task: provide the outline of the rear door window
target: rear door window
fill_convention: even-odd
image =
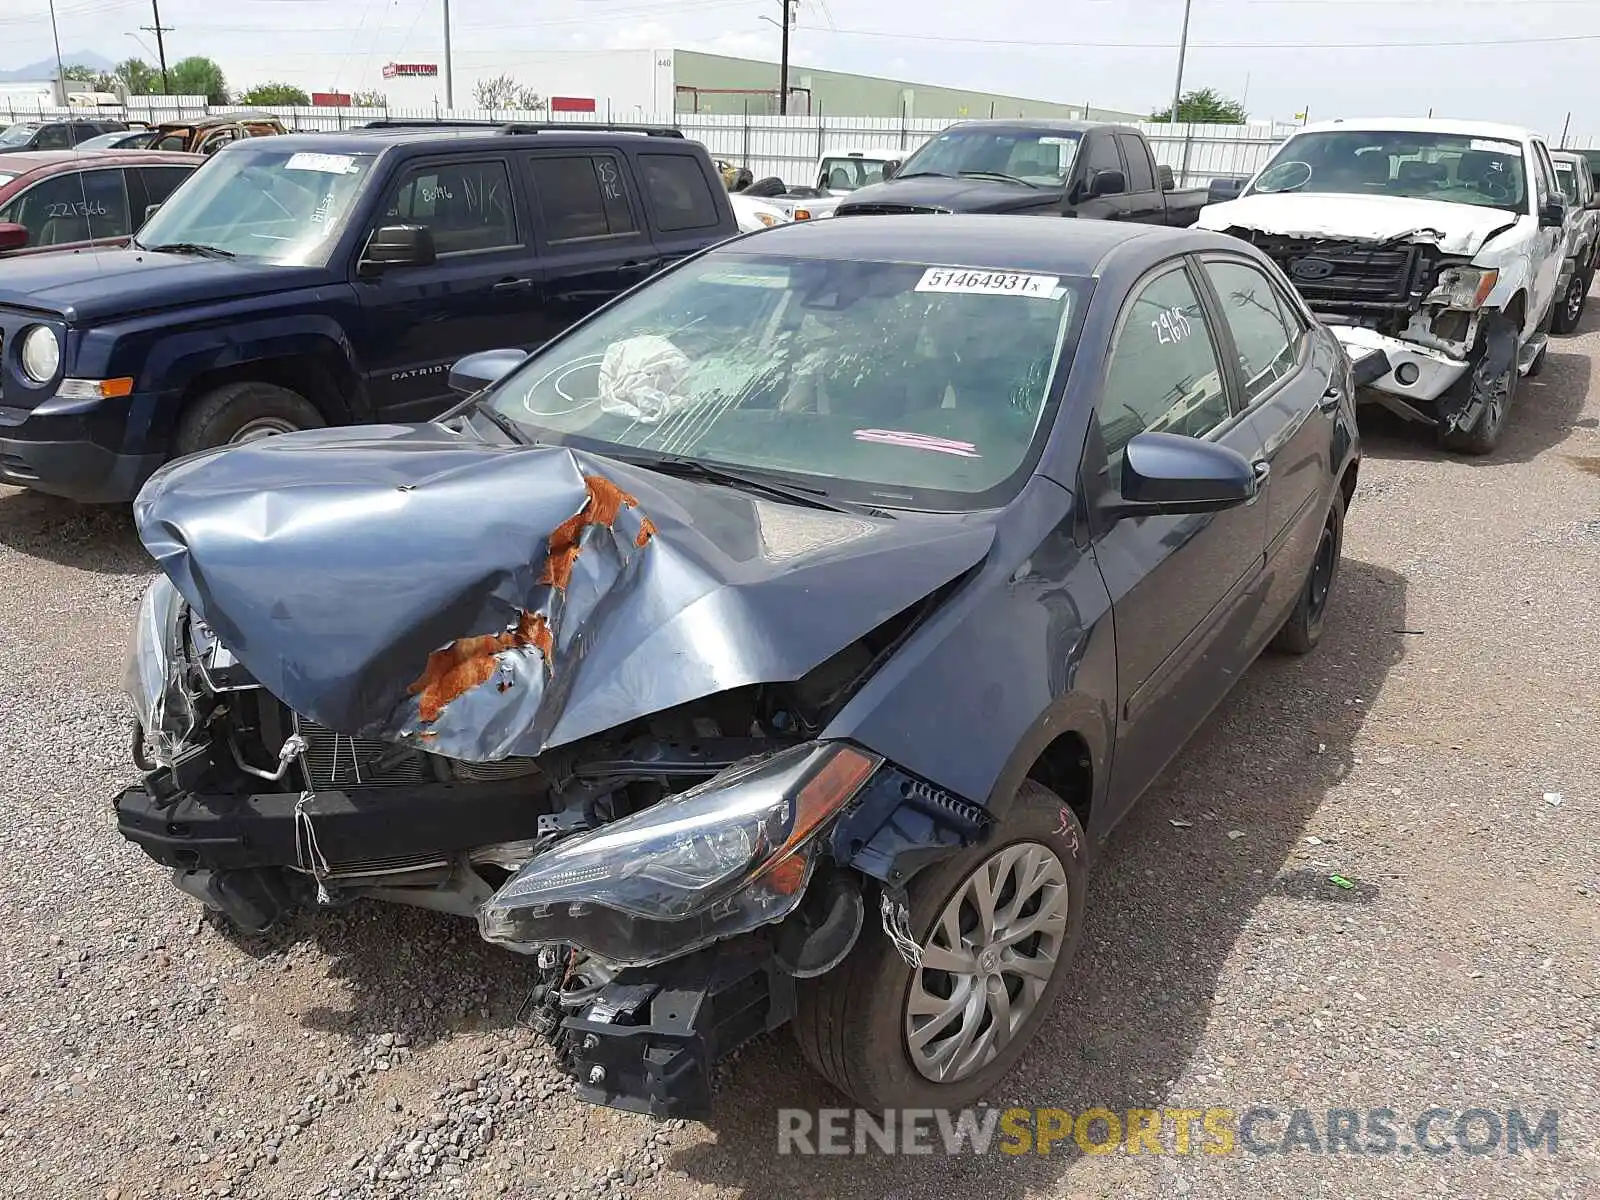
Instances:
[[[531,164],[546,243],[635,234],[638,228],[630,202],[630,188],[619,159],[610,153],[534,157]]]
[[[29,247],[57,246],[129,235],[131,231],[125,183],[122,170],[106,169],[54,175],[40,181],[13,198],[0,213],[0,222],[14,222],[29,229]]]
[[[1127,183],[1129,192],[1151,192],[1156,190],[1154,168],[1146,144],[1139,138],[1132,135],[1118,135],[1127,168]]]
[[[1247,407],[1255,403],[1295,370],[1299,359],[1300,330],[1298,325],[1286,325],[1278,297],[1267,276],[1256,268],[1235,260],[1205,262],[1205,269],[1222,307],[1239,357]]]
[[[721,217],[708,181],[697,158],[687,154],[640,153],[638,157],[643,187],[655,211],[657,227],[664,232],[713,228],[721,223]]]

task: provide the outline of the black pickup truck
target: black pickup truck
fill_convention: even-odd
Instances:
[[[950,126],[918,149],[886,181],[857,189],[836,209],[836,216],[895,213],[994,213],[1052,215],[1131,221],[1180,227],[1192,226],[1208,199],[1206,189],[1176,190],[1171,167],[1157,165],[1148,141],[1135,127],[1083,121],[1017,119],[969,121]]]

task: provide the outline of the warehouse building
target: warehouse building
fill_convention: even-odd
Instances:
[[[458,63],[453,88],[456,109],[472,108],[475,82],[505,75],[546,99],[552,112],[592,112],[615,120],[670,119],[673,114],[778,115],[780,67],[778,63],[677,49],[519,52],[465,69]],[[1056,102],[831,71],[791,63],[788,112],[793,115],[945,120],[1016,116],[1137,120],[1142,114],[1086,106],[1083,102]],[[392,107],[445,105],[439,64],[409,63],[385,67],[383,86]]]

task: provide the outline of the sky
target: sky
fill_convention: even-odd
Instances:
[[[1437,114],[1524,124],[1558,138],[1570,112],[1573,135],[1600,136],[1600,104],[1587,104],[1600,62],[1600,0],[1193,0],[1184,88],[1210,86],[1245,102],[1253,118],[1289,119],[1309,106],[1312,117]],[[791,51],[796,64],[1133,111],[1165,107],[1171,100],[1184,0],[801,0]],[[441,0],[159,0],[170,62],[194,53],[216,58],[234,88],[279,77],[313,90],[382,87],[380,68],[387,61],[438,61],[442,53]],[[778,0],[451,0],[456,80],[516,71],[518,50],[592,52],[610,47],[698,49],[777,60]],[[153,47],[151,0],[55,0],[63,53],[89,50],[117,60],[144,53],[131,34]],[[7,0],[0,8],[0,70],[54,56],[47,0]]]

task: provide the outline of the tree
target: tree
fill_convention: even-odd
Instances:
[[[494,110],[507,109],[530,111],[543,111],[546,106],[545,100],[534,90],[518,84],[510,75],[503,74],[490,79],[479,79],[474,86],[474,99],[479,108]]]
[[[1179,99],[1178,123],[1215,124],[1246,124],[1247,114],[1243,104],[1224,96],[1214,89],[1209,87],[1183,93]],[[1153,122],[1169,122],[1173,120],[1170,105],[1166,108],[1152,112],[1149,119]]]
[[[379,108],[387,108],[388,102],[386,94],[375,90],[357,91],[352,98],[352,105],[356,107]]]
[[[312,103],[309,95],[301,88],[285,82],[272,81],[259,84],[245,91],[237,97],[237,103],[255,105],[290,106],[308,106]]]
[[[128,95],[146,95],[157,94],[161,89],[161,81],[159,72],[154,66],[136,58],[131,58],[119,64],[114,68],[112,74],[123,85]]]
[[[83,64],[69,64],[62,69],[63,76],[66,81],[86,84],[91,91],[109,92],[115,89],[116,80],[109,74]]]
[[[229,99],[224,75],[219,65],[211,59],[200,56],[190,56],[170,66],[169,77],[173,93],[179,95],[204,95],[210,104],[227,104]]]

